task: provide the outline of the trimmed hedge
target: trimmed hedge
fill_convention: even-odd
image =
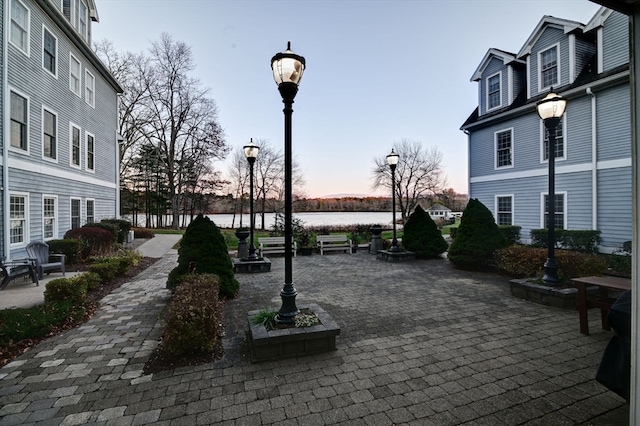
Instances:
[[[79,305],[83,305],[86,304],[88,287],[85,281],[76,277],[70,278],[60,278],[49,281],[46,285],[44,295],[45,303],[68,302]]]
[[[509,275],[520,278],[531,277],[541,277],[543,274],[543,266],[547,258],[548,251],[544,248],[538,248],[520,245],[512,245],[512,246],[496,250],[494,256],[500,270]],[[555,257],[558,264],[558,274],[564,283],[568,283],[573,278],[583,276],[600,275],[606,271],[607,267],[607,259],[603,256],[599,255],[566,250],[555,250]]]
[[[166,350],[174,356],[211,354],[218,338],[218,297],[220,281],[218,276],[210,274],[190,274],[184,275],[169,304],[166,316],[166,326],[163,338]]]
[[[98,256],[107,254],[112,251],[114,242],[114,237],[112,233],[105,229],[98,227],[82,227],[68,230],[63,238],[68,239],[75,239],[79,241],[78,261],[83,261],[88,259],[93,256]]]
[[[520,242],[520,234],[521,228],[520,226],[506,225],[499,225],[498,227],[507,242],[508,245],[517,244]]]
[[[598,247],[601,241],[601,231],[597,230],[575,230],[555,229],[555,237],[556,243],[555,247],[570,250],[593,254],[598,253]],[[531,245],[534,247],[546,248],[548,240],[548,231],[545,227],[541,229],[533,229],[530,231],[531,237]]]
[[[75,239],[58,239],[56,240],[50,240],[46,242],[49,246],[50,253],[60,253],[65,255],[65,264],[73,264],[78,263],[79,245],[79,240]]]
[[[118,219],[113,218],[111,219],[104,219],[99,222],[102,224],[106,224],[115,227],[116,231],[116,239],[118,243],[125,244],[128,233],[132,229],[132,225],[128,220]]]
[[[134,238],[143,238],[147,239],[152,238],[156,235],[155,234],[153,230],[149,228],[141,228],[136,227],[132,228],[134,232]]]

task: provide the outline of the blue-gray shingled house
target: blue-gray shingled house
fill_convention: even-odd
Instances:
[[[64,237],[65,231],[99,219],[117,217],[119,212],[118,151],[118,95],[123,89],[91,49],[91,25],[99,20],[94,0],[3,0],[0,10],[2,27],[0,33],[1,103],[0,140],[2,144],[0,202],[0,254],[9,258],[25,257],[25,246],[31,241],[45,241]]]
[[[492,211],[497,223],[521,226],[522,242],[530,242],[530,229],[546,228],[545,209],[548,192],[548,141],[544,126],[536,111],[536,102],[549,93],[551,89],[568,100],[567,109],[557,130],[556,159],[556,224],[558,228],[581,230],[600,229],[602,240],[600,252],[610,253],[632,238],[632,183],[629,58],[629,24],[627,15],[602,7],[587,24],[544,15],[518,53],[512,53],[497,49],[489,49],[470,79],[478,84],[478,107],[460,128],[468,135],[470,197],[478,199]]]

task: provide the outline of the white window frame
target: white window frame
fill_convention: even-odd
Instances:
[[[562,138],[560,139],[556,138],[556,144],[561,141],[563,148],[563,157],[555,157],[556,161],[563,161],[567,159],[567,137],[566,114],[561,118],[562,132]],[[540,120],[540,163],[548,163],[548,158],[545,158],[546,127],[545,126],[543,120]]]
[[[46,72],[52,76],[57,79],[58,77],[59,50],[58,45],[58,38],[53,31],[48,28],[43,24],[42,29],[42,67]],[[47,32],[52,36],[55,41],[54,45],[55,50],[54,55],[54,68],[53,72],[45,66],[45,36]]]
[[[89,70],[85,68],[85,102],[93,108],[95,108],[95,78],[93,74]]]
[[[70,229],[75,229],[81,227],[83,222],[82,219],[82,199],[79,197],[70,197],[69,212],[69,227]],[[74,228],[73,223],[74,216],[73,215],[73,205],[74,201],[78,201],[78,227]]]
[[[93,198],[86,198],[85,201],[85,223],[95,223],[95,204],[95,199]],[[92,219],[93,217],[92,222],[89,222],[89,206],[90,202],[92,205],[93,214]]]
[[[96,146],[95,139],[95,135],[91,133],[85,131],[85,170],[92,173],[95,173],[95,165],[96,165],[95,161],[96,157],[95,154]],[[94,156],[91,162],[92,167],[90,167],[89,156],[90,151],[89,148],[89,138],[92,138],[93,142],[93,146],[90,153]]]
[[[41,143],[42,147],[41,154],[43,159],[47,161],[57,163],[58,161],[60,149],[59,136],[60,132],[59,131],[60,125],[58,113],[52,109],[44,105],[42,106],[41,121],[42,125],[41,132]],[[50,157],[45,154],[45,112],[52,114],[55,118],[55,135],[53,135],[55,139],[55,153],[54,157]]]
[[[9,39],[9,43],[14,46],[20,51],[26,55],[26,56],[30,56],[30,9],[20,0],[10,0],[10,10],[9,14],[10,20],[9,24],[10,28]],[[14,4],[18,4],[26,10],[26,28],[24,28],[16,22],[13,18],[13,8]],[[25,46],[17,44],[13,41],[13,34],[15,29],[14,26],[18,28],[25,33]]]
[[[9,196],[10,200],[9,205],[9,237],[10,247],[13,248],[26,246],[28,242],[29,238],[29,194],[21,192],[10,192]],[[23,198],[24,206],[24,215],[22,218],[14,219],[12,216],[12,207],[11,198],[13,197],[18,197]],[[22,221],[21,227],[23,231],[22,233],[23,239],[20,241],[12,242],[12,222],[18,220]]]
[[[11,87],[9,87],[9,128],[9,149],[13,152],[17,152],[21,154],[29,154],[30,150],[29,136],[30,132],[30,116],[31,118],[30,109],[30,97],[24,93]],[[25,136],[26,140],[25,141],[26,145],[25,149],[11,145],[11,94],[12,92],[26,100],[27,118]]]
[[[79,169],[81,168],[82,158],[82,147],[83,141],[82,134],[82,130],[80,126],[70,121],[69,126],[69,163],[71,167]],[[74,163],[74,129],[77,129],[78,139],[78,155],[77,164]]]
[[[502,129],[494,132],[494,169],[499,170],[513,168],[515,163],[514,144],[514,127]],[[510,157],[510,164],[506,165],[499,165],[498,144],[498,135],[506,132],[510,132],[511,136]]]
[[[72,11],[72,22],[74,27],[84,40],[88,42],[89,20],[89,8],[87,3],[83,0],[73,0]],[[85,10],[81,10],[81,6],[83,6]]]
[[[69,87],[71,91],[79,97],[82,97],[81,89],[82,85],[82,65],[80,60],[70,53],[69,62]],[[77,75],[75,75],[74,70],[74,64],[77,64]]]
[[[495,209],[495,218],[496,224],[501,225],[509,225],[514,226],[515,207],[514,202],[515,198],[514,194],[497,194],[494,199]],[[511,209],[508,213],[511,215],[511,219],[510,223],[506,224],[501,224],[499,218],[501,212],[499,208],[499,198],[509,198],[511,201],[511,206],[510,204]]]
[[[42,235],[44,241],[56,239],[58,234],[58,199],[57,195],[43,194],[42,199]],[[53,217],[51,218],[45,215],[45,204],[46,200],[53,200],[54,206]],[[48,237],[46,234],[46,219],[53,219],[52,228],[52,235]]]
[[[537,58],[538,60],[538,91],[542,92],[547,90],[554,85],[559,86],[561,81],[561,74],[560,51],[560,43],[556,43],[538,52]],[[542,73],[543,73],[542,66],[542,54],[554,48],[556,49],[556,73],[557,81],[549,85],[543,86],[543,82]]]
[[[503,86],[502,81],[502,72],[498,72],[494,74],[487,77],[486,82],[486,111],[494,110],[502,107],[502,90]],[[496,106],[490,106],[490,80],[497,76],[499,81],[498,97],[499,101]]]
[[[563,215],[563,229],[567,229],[568,211],[568,202],[567,204],[568,195],[567,191],[555,191],[555,195],[558,196],[563,195],[563,204],[564,208]],[[547,224],[545,220],[545,203],[544,201],[546,196],[548,196],[548,191],[540,193],[540,218],[541,224],[540,228],[546,228]],[[557,207],[556,212],[557,214]]]

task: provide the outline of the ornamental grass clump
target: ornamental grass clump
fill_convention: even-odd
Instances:
[[[218,338],[218,296],[220,280],[217,276],[210,274],[190,274],[184,276],[181,284],[176,290],[167,309],[165,333],[163,339],[164,345],[168,352],[175,356],[193,356],[211,354]]]
[[[437,258],[449,248],[436,224],[430,216],[422,207],[418,205],[407,221],[403,228],[402,244],[405,249],[416,253],[416,256],[420,258]]]

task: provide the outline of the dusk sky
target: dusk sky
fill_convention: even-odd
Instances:
[[[305,176],[306,185],[293,191],[311,197],[344,194],[388,195],[371,187],[374,157],[386,157],[394,143],[404,139],[419,141],[427,148],[434,146],[442,153],[449,187],[467,194],[467,137],[459,128],[477,105],[477,84],[469,80],[489,48],[496,48],[517,53],[543,16],[549,15],[586,23],[600,7],[587,0],[293,0],[96,0],[100,22],[93,25],[93,41],[109,39],[119,51],[139,52],[145,50],[165,32],[192,47],[196,69],[193,74],[210,92],[218,107],[218,117],[230,146],[238,150],[252,139],[269,140],[273,146],[283,148],[284,126],[283,105],[270,69],[270,61],[273,55],[286,49],[288,40],[294,52],[305,57],[307,66],[293,107],[293,153]],[[216,161],[215,167],[226,175],[228,164]]]

